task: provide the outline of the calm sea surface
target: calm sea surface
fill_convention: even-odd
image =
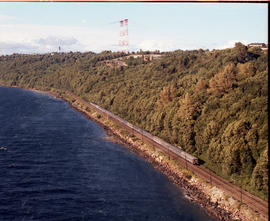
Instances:
[[[112,221],[116,220],[161,221],[179,220],[184,221],[204,221],[213,219],[207,216],[199,206],[191,203],[185,198],[183,193],[164,176],[143,159],[140,158],[121,145],[102,139],[106,132],[96,124],[74,110],[66,103],[47,95],[20,89],[15,89],[0,87],[0,148],[0,198],[0,221],[25,220],[25,221],[38,220],[50,221],[55,220],[93,220],[97,221],[101,220]]]

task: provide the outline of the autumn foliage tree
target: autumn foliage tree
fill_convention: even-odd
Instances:
[[[234,88],[234,87],[236,83],[236,69],[234,65],[235,64],[230,64],[226,66],[223,71],[217,74],[212,78],[210,79],[209,83],[209,87],[208,92],[212,94],[216,94],[217,95],[227,93]]]
[[[200,79],[195,86],[195,90],[198,94],[199,93],[205,90],[207,85],[206,86],[206,82],[204,80]]]
[[[239,63],[237,66],[238,73],[237,74],[237,79],[240,80],[253,76],[256,74],[256,69],[253,64],[254,63],[248,62],[247,62],[244,64]]]
[[[169,103],[169,102],[173,101],[174,97],[175,99],[177,95],[177,91],[175,86],[170,86],[172,87],[167,87],[163,88],[162,92],[161,90],[159,101],[158,99],[157,104],[159,107],[162,107]]]

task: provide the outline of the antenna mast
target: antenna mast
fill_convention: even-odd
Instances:
[[[128,48],[129,44],[128,37],[128,19],[123,19],[125,20],[120,20],[120,36],[119,45],[123,53],[128,53]]]

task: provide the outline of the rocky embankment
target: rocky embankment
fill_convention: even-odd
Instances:
[[[99,114],[90,111],[86,111],[86,108],[76,100],[72,102],[66,98],[62,97],[65,100],[73,107],[84,114],[92,120],[98,123],[107,131],[107,137],[103,138],[108,139],[114,142],[117,142],[122,144],[140,156],[144,158],[165,175],[179,187],[185,190],[185,194],[188,199],[201,205],[201,207],[205,209],[208,214],[220,220],[228,221],[231,220],[255,221],[266,220],[268,219],[253,211],[245,205],[227,195],[220,189],[214,186],[195,176],[192,172],[188,171],[168,156],[153,147],[145,144],[140,140],[131,134],[103,118]]]

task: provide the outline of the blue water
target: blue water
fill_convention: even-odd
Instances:
[[[20,89],[0,87],[0,147],[5,147],[0,150],[0,221],[23,220],[27,221],[34,220],[66,220],[107,220],[112,221],[116,220],[161,221],[179,220],[184,221],[202,221],[211,220],[198,205],[191,203],[185,198],[181,190],[173,184],[164,176],[143,159],[130,152],[124,146],[102,139],[106,132],[95,123],[85,118],[82,114],[77,112],[64,102],[47,95]]]

